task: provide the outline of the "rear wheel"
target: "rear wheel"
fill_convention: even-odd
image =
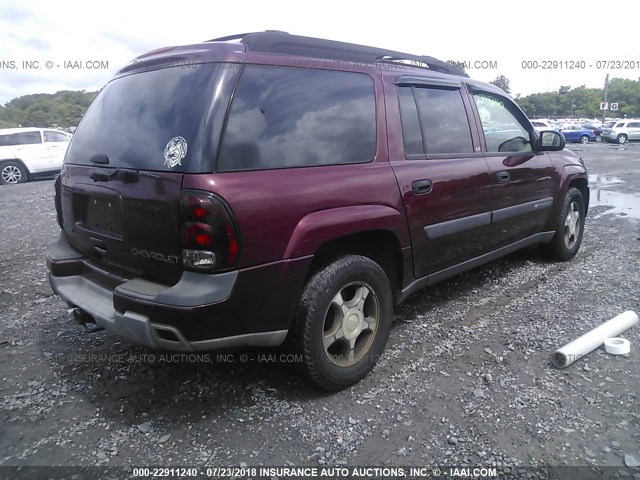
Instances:
[[[625,134],[621,134],[617,136],[617,142],[620,144],[624,144],[626,143],[628,139],[626,135]]]
[[[19,163],[14,161],[10,161],[0,164],[0,184],[14,184],[23,183],[27,181],[27,173],[23,166]]]
[[[584,230],[585,209],[584,200],[581,192],[576,188],[570,188],[565,195],[562,207],[555,221],[555,234],[550,243],[542,246],[544,253],[549,257],[556,260],[565,261],[572,259],[577,253],[581,244]]]
[[[584,144],[588,144],[590,140],[588,135],[583,135],[581,138],[581,143]]]
[[[596,138],[596,142],[598,143],[602,143],[603,141],[602,135],[597,135]]]
[[[302,354],[304,371],[312,382],[325,390],[338,390],[356,383],[370,372],[383,352],[391,329],[393,305],[391,288],[386,274],[378,264],[365,256],[349,255],[337,259],[313,275],[307,282],[296,310],[293,341],[296,349]]]

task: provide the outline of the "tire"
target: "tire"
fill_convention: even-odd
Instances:
[[[585,205],[582,193],[576,188],[570,188],[565,195],[559,215],[555,218],[555,234],[551,242],[542,246],[544,254],[551,259],[562,261],[567,261],[575,257],[580,247],[584,233]]]
[[[0,164],[0,184],[11,184],[26,183],[28,175],[26,169],[19,162],[11,161],[7,161]]]
[[[313,274],[306,284],[299,300],[294,319],[292,343],[296,352],[301,354],[304,374],[317,386],[328,391],[340,390],[356,383],[370,372],[383,352],[392,326],[393,306],[391,286],[385,273],[379,265],[367,257],[355,255],[348,255],[339,258]]]
[[[602,143],[603,141],[603,139],[601,135],[597,135],[596,138],[596,143]]]
[[[581,138],[581,143],[584,144],[588,144],[590,140],[589,136],[587,135],[583,135]]]
[[[618,144],[624,144],[626,143],[628,139],[626,135],[624,134],[619,134],[616,139]]]

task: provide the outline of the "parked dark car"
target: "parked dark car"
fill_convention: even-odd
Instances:
[[[580,126],[574,125],[570,125],[559,129],[559,130],[565,138],[566,142],[575,143],[581,143],[585,144],[596,141],[596,135],[594,131]]]
[[[582,128],[588,129],[593,131],[596,137],[595,140],[597,142],[602,142],[603,140],[602,136],[603,132],[603,128],[592,124],[581,124]]]
[[[78,323],[93,323],[147,347],[181,351],[288,344],[301,355],[303,369],[313,382],[325,389],[340,389],[359,381],[374,367],[390,335],[394,306],[417,290],[524,247],[538,243],[551,258],[569,261],[579,250],[590,196],[585,166],[557,132],[537,133],[513,100],[498,87],[461,76],[461,72],[434,58],[266,31],[153,51],[123,68],[101,91],[77,127],[54,190],[60,238],[48,246],[47,261],[52,289],[72,306]]]

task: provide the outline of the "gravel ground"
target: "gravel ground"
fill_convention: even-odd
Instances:
[[[582,247],[574,261],[559,264],[544,261],[536,248],[530,248],[416,294],[400,307],[385,355],[372,374],[353,388],[334,394],[321,393],[304,384],[282,351],[253,350],[228,354],[201,354],[197,358],[163,353],[132,345],[104,332],[87,333],[73,322],[67,306],[50,292],[44,260],[45,244],[57,235],[50,180],[0,188],[2,239],[0,246],[0,466],[65,465],[390,465],[438,465],[495,466],[504,473],[528,466],[584,465],[616,467],[613,474],[640,477],[639,469],[624,469],[640,465],[640,325],[624,334],[633,343],[630,357],[613,357],[598,349],[565,370],[556,370],[549,362],[551,351],[626,309],[640,311],[640,227],[640,146],[585,145],[573,148],[584,157],[592,177],[592,203]]]

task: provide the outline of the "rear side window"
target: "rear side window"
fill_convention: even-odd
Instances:
[[[13,146],[18,145],[18,139],[16,134],[10,134],[8,135],[0,135],[0,146]]]
[[[415,87],[398,87],[401,114],[405,155],[426,154],[432,155],[473,153],[473,148],[471,133],[467,115],[459,89],[454,89]],[[415,138],[421,133],[421,139]]]
[[[219,171],[257,170],[322,165],[348,164],[369,162],[374,158],[376,146],[375,102],[373,80],[366,74],[297,68],[248,65],[242,73],[232,103],[219,157]]]
[[[628,128],[640,128],[640,122],[632,122],[628,124]]]
[[[423,139],[416,105],[411,87],[399,87],[398,91],[401,116],[401,124],[403,135],[403,139],[405,155],[424,155],[425,151],[423,143]]]
[[[30,144],[38,144],[42,143],[40,132],[36,131],[32,132],[21,132],[16,134],[17,138],[17,143],[21,145]]]

